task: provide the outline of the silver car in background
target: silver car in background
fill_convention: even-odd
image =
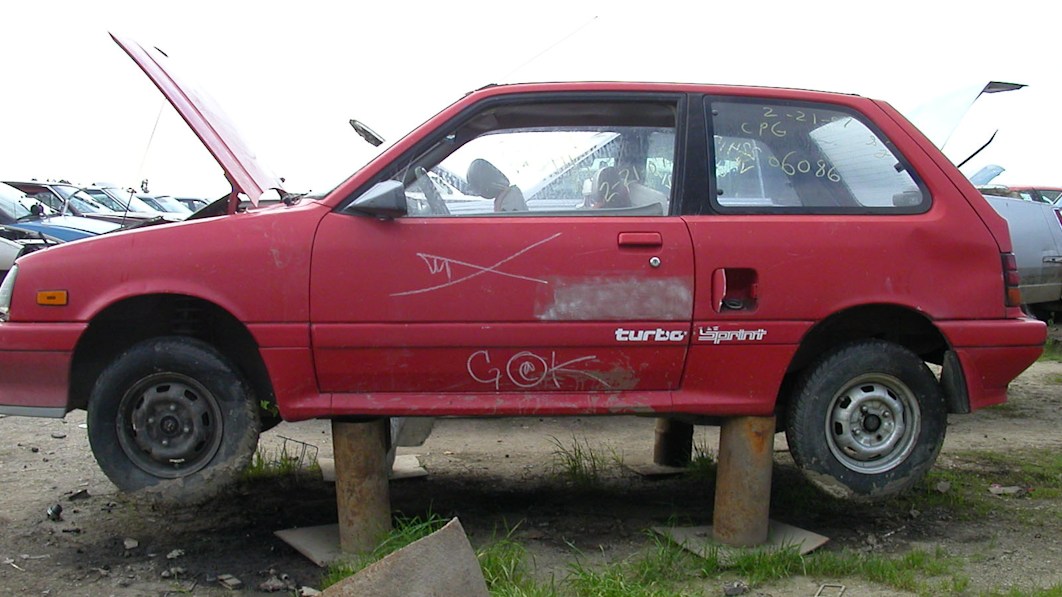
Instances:
[[[1062,208],[1048,203],[992,195],[990,189],[982,189],[983,194],[995,210],[1007,220],[1021,281],[1020,286],[1024,303],[1029,313],[1040,319],[1047,320],[1053,317],[1057,320],[1062,316]]]

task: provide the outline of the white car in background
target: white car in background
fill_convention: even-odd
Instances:
[[[0,281],[4,278],[16,259],[20,256],[23,250],[23,245],[2,237],[0,237]]]

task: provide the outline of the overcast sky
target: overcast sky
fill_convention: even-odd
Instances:
[[[149,81],[107,35],[110,30],[165,50],[225,108],[260,156],[294,190],[327,190],[360,167],[374,152],[346,123],[351,117],[364,121],[390,140],[400,136],[470,90],[495,82],[558,80],[654,80],[796,87],[855,93],[889,101],[903,112],[960,88],[995,80],[1025,83],[1030,87],[979,102],[945,149],[958,160],[998,129],[996,142],[963,171],[969,174],[988,162],[1007,168],[996,182],[1062,185],[1058,104],[1061,89],[1057,27],[1062,10],[1050,2],[1022,0],[953,3],[899,0],[888,2],[678,2],[670,0],[594,3],[546,0],[530,2],[242,2],[187,0],[180,3],[97,1],[6,3],[0,46],[0,68],[5,86],[0,101],[0,178],[64,178],[83,184],[104,180],[131,186],[148,177],[153,193],[219,197],[227,187],[215,163]]]

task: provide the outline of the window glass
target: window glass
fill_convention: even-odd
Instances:
[[[105,191],[94,189],[84,191],[90,196],[102,205],[113,211],[124,211],[124,207],[104,192]]]
[[[1057,201],[1062,194],[1062,191],[1056,190],[1040,190],[1040,193],[1047,201],[1052,203]]]
[[[664,215],[669,211],[675,152],[675,105],[629,103],[564,103],[511,105],[485,110],[453,131],[392,177],[405,185],[409,216],[615,215],[619,216]]]
[[[828,106],[740,101],[717,101],[711,103],[709,112],[714,134],[714,172],[717,194],[714,201],[718,208],[764,210],[781,209],[844,213],[884,211],[910,213],[928,209],[928,197],[903,160],[883,137],[852,113]]]

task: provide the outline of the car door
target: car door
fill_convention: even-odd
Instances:
[[[565,409],[608,409],[608,400],[586,402],[586,396],[608,395],[619,406],[633,391],[648,393],[634,402],[661,405],[680,381],[690,331],[694,290],[692,245],[685,223],[671,213],[670,180],[676,156],[679,98],[629,99],[621,95],[596,101],[591,97],[543,102],[535,96],[483,105],[463,116],[385,174],[405,186],[408,214],[395,218],[372,218],[341,207],[324,218],[316,235],[311,278],[312,338],[319,385],[342,401],[386,400],[389,394],[432,393],[443,411],[460,412],[469,406],[445,395],[493,394],[500,412],[569,412]]]

